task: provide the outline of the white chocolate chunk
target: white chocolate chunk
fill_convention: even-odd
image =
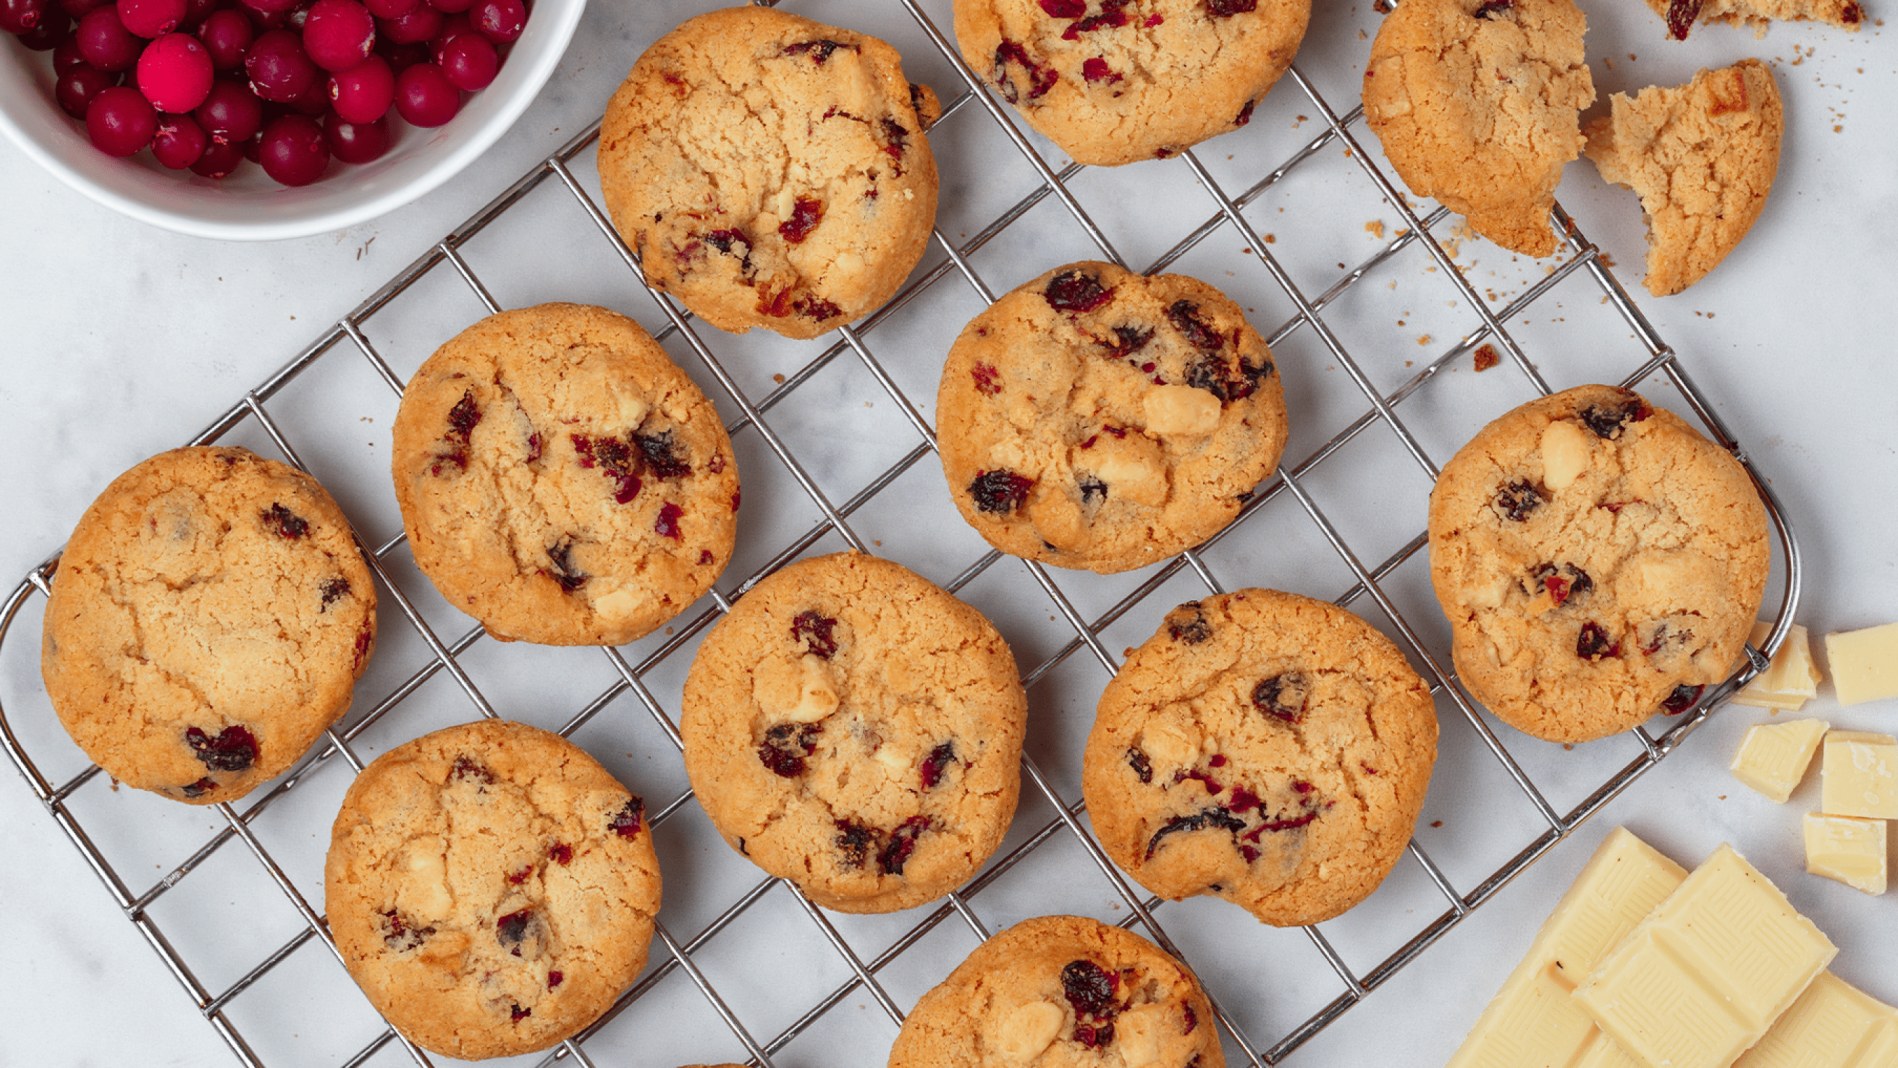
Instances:
[[[1833,731],[1825,738],[1822,765],[1823,786],[1821,808],[1825,814],[1880,819],[1898,819],[1898,742],[1892,736],[1860,732]]]
[[[1202,436],[1211,432],[1218,424],[1221,408],[1219,400],[1209,391],[1186,385],[1160,385],[1147,390],[1142,400],[1147,430],[1165,436]]]
[[[1122,1014],[1115,1022],[1114,1045],[1118,1047],[1122,1062],[1128,1068],[1144,1068],[1161,1064],[1161,1036],[1169,1018],[1168,1010],[1163,1005],[1149,1004],[1133,1008]]]
[[[1750,727],[1730,767],[1736,779],[1775,802],[1784,803],[1802,780],[1829,726],[1825,721],[1813,719],[1774,723],[1762,723]]]
[[[1577,424],[1566,420],[1559,420],[1550,423],[1543,431],[1540,441],[1543,466],[1543,482],[1550,490],[1558,492],[1576,481],[1589,467],[1592,446],[1587,433]]]
[[[989,1044],[1012,1062],[1027,1063],[1035,1059],[1054,1042],[1066,1018],[1064,1010],[1048,1001],[1036,1001],[1021,1005],[1002,1017],[989,1038]]]
[[[1804,821],[1804,834],[1808,872],[1838,881],[1868,894],[1882,895],[1887,887],[1887,823],[1882,820],[1808,813]]]
[[[772,721],[815,722],[835,712],[839,704],[839,698],[828,668],[822,659],[812,654],[806,654],[794,661],[776,657],[769,658],[760,664],[753,676],[753,697]]]
[[[1824,638],[1836,692],[1841,704],[1849,705],[1898,696],[1898,622],[1855,631],[1829,634]]]
[[[1796,711],[1816,695],[1821,676],[1812,659],[1808,631],[1802,626],[1794,623],[1766,669],[1730,697],[1734,704]],[[1757,621],[1748,640],[1757,649],[1772,630],[1767,621]]]
[[[1898,1009],[1880,1002],[1828,972],[1821,975],[1775,1025],[1766,1037],[1736,1063],[1735,1068],[1887,1068],[1898,1063]]]

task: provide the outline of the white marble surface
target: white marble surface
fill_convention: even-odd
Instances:
[[[0,251],[0,500],[0,574],[18,576],[57,546],[88,499],[123,467],[188,437],[513,178],[589,122],[639,48],[699,3],[595,3],[550,90],[489,156],[428,200],[347,232],[286,244],[243,246],[182,238],[125,221],[58,185],[9,148],[0,149],[0,202],[8,209]],[[1687,46],[1663,43],[1658,22],[1633,0],[1584,0],[1603,90],[1682,80],[1696,67],[1754,54],[1773,60],[1787,98],[1789,131],[1779,184],[1763,219],[1734,260],[1684,297],[1640,302],[1773,483],[1799,528],[1808,571],[1800,617],[1815,633],[1897,619],[1898,377],[1887,357],[1898,314],[1889,292],[1898,228],[1898,56],[1880,25],[1858,36],[1782,26],[1762,40],[1737,30],[1701,29]],[[1898,907],[1801,873],[1797,814],[1816,805],[1815,781],[1778,809],[1732,783],[1724,764],[1755,711],[1725,709],[1687,746],[1356,1010],[1290,1058],[1291,1065],[1440,1064],[1528,941],[1545,910],[1612,824],[1626,823],[1686,863],[1731,839],[1845,947],[1835,970],[1889,1001],[1898,999]],[[9,830],[0,893],[9,921],[0,946],[0,991],[12,1023],[0,1031],[0,1065],[222,1064],[230,1056],[16,775],[0,771],[0,824]],[[273,992],[280,1008],[251,1016],[248,1031],[285,1063],[335,1063],[345,1017],[361,1032],[361,1001],[327,1002],[333,982]],[[1362,223],[1395,217],[1372,202],[1348,205],[1291,180],[1282,194],[1291,214],[1251,213],[1261,229],[1282,233],[1274,252],[1297,263],[1295,231],[1333,234],[1307,260],[1356,262],[1375,248]],[[1305,1005],[1336,983],[1324,969],[1212,948],[1215,991],[1286,1026],[1274,1003]],[[956,238],[1021,193],[990,203],[989,166],[1019,169],[1004,141],[949,131],[957,164],[945,163],[945,229]],[[616,1043],[613,1063],[656,1064],[738,1052],[728,1034],[675,982],[682,1016]],[[1635,202],[1576,165],[1563,199],[1633,282],[1641,248]],[[1204,150],[1215,171],[1257,177],[1252,159],[1278,161],[1314,129],[1291,115],[1311,110],[1284,85],[1249,129]],[[1322,8],[1302,63],[1335,101],[1346,101],[1364,45],[1347,29],[1370,19],[1359,3]],[[893,0],[800,0],[791,7],[889,32],[912,58],[912,74],[953,84]],[[502,255],[487,262],[522,300],[577,294],[653,318],[644,296],[581,271],[556,281]],[[1390,327],[1396,292],[1373,306],[1333,310],[1372,331],[1385,364],[1442,350],[1410,346],[1434,314],[1441,338],[1468,328],[1467,314],[1417,308],[1409,327]],[[868,1044],[795,1044],[779,1065],[870,1063],[891,1031],[872,1001],[856,995],[830,1015]],[[1533,359],[1568,370],[1588,353],[1560,320],[1600,314],[1591,300],[1537,307],[1521,329]],[[684,937],[699,927],[693,892],[733,892],[717,873],[750,878],[713,854],[686,850],[668,896],[669,920]],[[147,838],[141,818],[209,827],[91,785],[86,812],[115,844]],[[198,876],[193,892],[226,921],[177,921],[241,943],[259,886]],[[12,715],[41,701],[30,647],[38,627],[17,626],[0,652],[0,696]],[[1091,254],[1070,232],[1065,241],[1029,248],[1002,243],[984,264],[992,284],[1011,285],[1061,258]],[[802,991],[808,978],[764,931],[731,985]],[[1078,185],[1132,259],[1163,250],[1182,227],[1156,243],[1091,174]],[[966,951],[966,939],[938,951],[926,940],[890,978],[903,1005]],[[1516,288],[1539,272],[1473,240],[1461,252],[1478,287]],[[837,408],[890,404],[863,375],[813,383]],[[762,346],[739,373],[748,388],[820,350]],[[1891,703],[1841,711],[1824,698],[1811,709],[1841,725],[1891,731],[1898,723]],[[1351,395],[1337,369],[1282,351],[1288,382],[1322,381],[1332,398]],[[1037,688],[1037,732],[1078,739],[1071,706]],[[930,384],[941,344],[892,355],[901,382]],[[1447,811],[1446,845],[1492,835],[1479,805]],[[366,407],[358,448],[374,472],[392,404]],[[1459,366],[1432,395],[1491,394],[1508,367],[1476,380]],[[1197,218],[1211,208],[1176,164],[1140,164],[1135,175],[1168,174]],[[1238,913],[1195,903],[1162,915],[1250,927]],[[920,317],[940,340],[974,307],[965,300]],[[1254,269],[1244,282],[1272,324],[1287,312]],[[997,886],[998,915],[1035,911],[1036,895]],[[677,774],[635,763],[629,777],[656,796]],[[851,459],[813,440],[820,483]],[[128,879],[143,886],[179,859],[129,864]],[[1389,925],[1418,924],[1439,906],[1419,897],[1421,912],[1388,908]],[[476,310],[457,293],[437,311],[443,322],[466,321]],[[414,366],[427,345],[390,342],[397,366]],[[1401,497],[1409,534],[1422,519],[1419,492]],[[383,486],[364,476],[345,497],[373,502]],[[1416,260],[1389,276],[1408,288],[1422,269]],[[1557,758],[1507,733],[1538,765]],[[320,855],[318,833],[307,831],[301,850]],[[1461,793],[1440,768],[1436,793]],[[1011,591],[982,606],[1004,616]],[[805,428],[786,413],[787,437]],[[387,504],[364,504],[386,523]],[[1472,747],[1467,730],[1445,742]]]

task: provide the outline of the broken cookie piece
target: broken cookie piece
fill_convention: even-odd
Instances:
[[[1684,41],[1694,24],[1717,22],[1739,25],[1749,25],[1762,33],[1769,21],[1818,21],[1842,27],[1856,33],[1866,17],[1857,0],[1647,0],[1648,6],[1666,20],[1669,38]]]
[[[1784,124],[1783,106],[1774,78],[1766,65],[1752,58],[1726,68],[1700,71],[1687,86],[1645,88],[1637,96],[1613,95],[1610,114],[1588,124],[1586,154],[1606,180],[1635,189],[1650,224],[1645,288],[1658,297],[1679,293],[1705,276],[1729,254],[1759,217],[1778,167]]]

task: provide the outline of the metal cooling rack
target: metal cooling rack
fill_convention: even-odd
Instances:
[[[1214,208],[1146,271],[1163,271],[1214,234],[1231,227],[1295,313],[1267,335],[1274,349],[1302,331],[1346,374],[1364,411],[1324,444],[1281,467],[1226,531],[1150,572],[1106,610],[1087,615],[1048,569],[987,552],[944,584],[958,592],[993,568],[1020,568],[1073,635],[1023,676],[1032,689],[1073,657],[1098,662],[1101,686],[1119,665],[1103,632],[1129,614],[1142,635],[1176,598],[1148,598],[1175,577],[1214,593],[1229,589],[1207,554],[1273,503],[1288,498],[1353,577],[1338,604],[1370,600],[1429,683],[1443,714],[1466,723],[1474,746],[1494,759],[1541,829],[1490,874],[1460,888],[1416,839],[1408,850],[1442,907],[1371,968],[1356,970],[1320,928],[1302,931],[1339,980],[1341,992],[1288,1028],[1264,1028],[1240,1007],[1262,999],[1264,986],[1208,982],[1233,1063],[1276,1064],[1360,1002],[1681,743],[1729,692],[1761,670],[1788,630],[1800,587],[1800,552],[1774,494],[1575,221],[1558,206],[1551,221],[1565,236],[1564,258],[1549,273],[1507,300],[1479,293],[1435,232],[1449,213],[1412,207],[1366,147],[1361,108],[1334,108],[1296,66],[1273,95],[1300,94],[1319,119],[1316,134],[1276,167],[1235,193],[1191,150],[1178,158]],[[1487,343],[1539,394],[1552,389],[1507,325],[1571,276],[1585,279],[1622,320],[1638,346],[1638,363],[1620,382],[1671,385],[1709,434],[1746,464],[1767,505],[1779,546],[1779,600],[1771,633],[1737,674],[1661,730],[1634,729],[1639,752],[1565,811],[1558,809],[1455,679],[1442,648],[1400,608],[1387,583],[1427,542],[1420,532],[1380,561],[1362,557],[1309,487],[1321,467],[1374,428],[1391,436],[1429,479],[1439,466],[1399,411],[1454,363]],[[870,345],[880,325],[933,287],[967,285],[986,303],[996,295],[972,262],[974,255],[1043,202],[1052,200],[1106,260],[1127,263],[1073,187],[1080,166],[1055,167],[960,58],[940,25],[917,0],[899,2],[962,81],[942,120],[972,109],[987,116],[1039,177],[1039,186],[962,242],[935,232],[938,251],[889,305],[838,334],[816,357],[754,399],[715,351],[728,337],[702,330],[666,296],[646,289],[665,325],[658,339],[687,350],[739,414],[728,430],[753,432],[822,516],[736,585],[714,591],[647,650],[603,649],[614,681],[559,727],[570,736],[624,697],[677,747],[676,723],[650,683],[664,664],[682,672],[680,651],[758,580],[829,538],[874,552],[851,519],[935,449],[935,430]],[[425,582],[393,565],[400,538],[365,547],[384,596],[427,649],[427,663],[372,700],[365,693],[352,712],[296,770],[259,795],[213,808],[222,823],[149,886],[136,884],[81,821],[74,794],[101,776],[91,765],[61,782],[50,781],[19,739],[19,710],[0,710],[0,743],[131,923],[156,951],[195,1007],[243,1064],[265,1064],[232,1017],[241,999],[283,998],[261,981],[312,942],[334,953],[323,919],[255,827],[256,821],[326,766],[365,764],[353,746],[431,680],[443,675],[482,717],[498,713],[459,659],[484,638],[479,626],[448,638],[428,622],[416,599],[434,596]],[[1050,842],[1071,842],[1127,912],[1121,919],[1194,964],[1161,922],[1164,902],[1137,891],[1108,860],[1083,822],[1084,809],[1029,755],[1022,813],[1008,844],[976,878],[870,954],[860,953],[840,923],[777,879],[759,878],[696,932],[675,932],[662,915],[652,963],[601,1022],[529,1064],[595,1063],[602,1033],[676,974],[690,982],[754,1065],[835,1063],[832,1054],[785,1050],[847,1000],[867,998],[890,1024],[847,1021],[836,1026],[893,1033],[904,1007],[885,982],[893,964],[948,920],[985,939],[991,929],[974,908],[980,895]],[[633,291],[644,288],[634,258],[569,164],[594,146],[597,123],[545,160],[393,278],[191,441],[199,445],[255,428],[291,463],[302,465],[297,446],[270,406],[284,388],[318,363],[361,359],[398,397],[404,384],[364,328],[419,282],[446,268],[491,312],[501,307],[463,253],[469,241],[544,184],[616,250]],[[1243,210],[1323,150],[1342,148],[1403,223],[1395,237],[1313,297],[1303,289]],[[846,499],[831,500],[769,420],[815,376],[838,361],[865,370],[922,441]],[[1476,326],[1394,389],[1381,389],[1325,316],[1326,308],[1414,244]],[[217,989],[206,984],[153,911],[235,841],[280,891],[298,917],[298,930]],[[780,887],[812,925],[811,954],[835,953],[848,976],[773,1034],[749,1025],[701,963],[714,940]],[[43,610],[56,557],[30,572],[0,608],[0,645],[30,606]],[[341,1062],[352,1067],[376,1059],[434,1061],[377,1020],[382,1031]],[[654,808],[653,826],[693,834],[689,790]],[[957,960],[932,958],[925,984],[940,978]],[[36,726],[52,719],[43,699],[29,710]],[[1037,797],[1053,814],[1031,828]],[[297,1020],[295,1003],[272,1008]],[[1050,712],[1034,702],[1043,731]]]

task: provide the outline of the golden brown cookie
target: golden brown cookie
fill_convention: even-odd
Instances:
[[[607,1010],[642,969],[660,900],[660,875],[642,802],[587,753],[557,735],[519,723],[489,720],[447,728],[398,746],[376,759],[351,784],[335,821],[324,873],[328,925],[345,965],[376,1009],[417,1046],[456,1057],[475,1059],[541,1050],[587,1027]]]
[[[1026,920],[984,942],[940,984],[925,994],[910,1012],[891,1051],[887,1068],[986,1068],[1112,1066],[1151,1068],[1223,1068],[1225,1063],[1211,1007],[1195,976],[1180,962],[1137,934],[1081,916],[1047,916]]]
[[[1861,5],[1854,0],[1647,0],[1648,6],[1666,20],[1669,38],[1685,40],[1693,24],[1714,22],[1750,26],[1763,31],[1770,21],[1820,21],[1857,32],[1866,18]]]
[[[641,637],[677,615],[708,590],[732,557],[740,485],[730,443],[714,406],[638,324],[607,309],[571,304],[547,304],[489,316],[444,344],[414,375],[404,395],[394,429],[393,472],[396,494],[415,561],[451,604],[477,618],[493,637],[551,644],[619,644]]]
[[[1383,22],[1374,41],[1363,87],[1364,112],[1390,161],[1414,195],[1433,198],[1466,217],[1471,229],[1506,249],[1537,257],[1554,254],[1559,244],[1549,218],[1563,167],[1582,152],[1578,113],[1596,98],[1583,47],[1585,17],[1571,0],[1405,0]]]
[[[1360,618],[1332,604],[1278,591],[1249,589],[1178,606],[1149,640],[1132,653],[1101,697],[1084,756],[1083,785],[1095,830],[1110,857],[1144,887],[1169,900],[1210,893],[1236,903],[1266,923],[1283,926],[1318,922],[1338,915],[1370,894],[1394,866],[1408,842],[1427,790],[1436,754],[1437,724],[1428,689],[1391,642]]]
[[[681,723],[686,768],[699,801],[728,843],[767,872],[791,880],[820,905],[848,912],[888,912],[934,900],[974,875],[1000,842],[1016,808],[1026,702],[1015,664],[1003,639],[978,612],[900,565],[864,554],[844,553],[798,562],[766,578],[742,598],[700,645],[685,685]]]
[[[1586,153],[1605,179],[1638,191],[1650,230],[1645,287],[1657,297],[1678,293],[1705,276],[1732,251],[1761,214],[1778,167],[1784,123],[1783,105],[1770,67],[1748,58],[1731,67],[1699,71],[1688,86],[1646,88],[1633,98],[1618,93],[1611,96],[1611,113],[1588,124]]]
[[[1114,165],[1172,155],[1208,138],[1248,124],[1255,106],[1291,64],[1310,18],[1310,0],[954,0],[955,32],[962,56],[977,73],[990,81],[1030,124],[1082,164]]]
[[[41,669],[49,698],[63,726],[93,761],[119,782],[197,805],[236,800],[291,767],[347,708],[374,643],[376,590],[345,518],[330,495],[309,475],[238,448],[200,447],[166,451],[116,478],[82,516],[60,560],[45,617]]]
[[[1062,566],[1114,573],[1160,561],[1209,537],[1235,518],[1245,496],[1274,471],[1288,434],[1282,385],[1267,345],[1233,302],[1211,286],[1184,275],[1139,276],[1106,262],[1082,262],[1055,269],[1007,294],[968,323],[950,350],[936,402],[941,459],[952,497],[965,519],[995,547],[1011,554]]]
[[[1444,466],[1431,496],[1429,527],[1432,583],[1452,629],[1455,666],[1466,689],[1500,718],[1526,733],[1553,741],[1582,742],[1634,727],[1655,714],[1687,710],[1706,686],[1726,679],[1739,658],[1760,604],[1770,563],[1766,512],[1747,473],[1733,457],[1676,417],[1628,389],[1585,385],[1524,404],[1487,425]]]
[[[693,314],[726,331],[743,332],[760,325],[791,338],[811,338],[873,311],[893,294],[921,257],[933,230],[938,174],[924,130],[939,111],[930,92],[906,81],[898,54],[882,40],[768,8],[739,5],[689,19],[644,52],[608,105],[599,141],[598,164],[608,212],[623,239],[640,257],[647,283],[675,295]]]

